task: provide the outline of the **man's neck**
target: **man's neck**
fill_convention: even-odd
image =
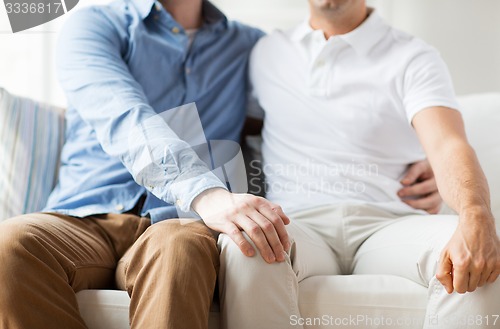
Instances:
[[[364,22],[370,12],[364,2],[359,2],[358,5],[346,8],[341,8],[336,11],[324,11],[319,12],[312,9],[311,11],[310,24],[314,30],[322,30],[327,41],[331,36],[345,34],[351,32]]]
[[[160,0],[161,4],[184,29],[196,29],[202,26],[202,0]]]

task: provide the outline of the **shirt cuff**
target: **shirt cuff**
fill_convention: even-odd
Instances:
[[[172,200],[179,209],[184,212],[188,212],[191,211],[191,205],[195,198],[206,190],[214,188],[222,188],[227,190],[227,186],[217,178],[215,174],[210,171],[204,171],[196,170],[185,173],[177,178],[171,184],[169,191],[169,195],[168,199]]]

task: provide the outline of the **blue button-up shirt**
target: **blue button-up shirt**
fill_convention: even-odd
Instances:
[[[57,70],[60,81],[68,99],[66,143],[62,152],[58,185],[50,197],[45,211],[54,211],[79,217],[105,213],[121,213],[133,209],[142,196],[147,195],[141,215],[149,215],[153,222],[178,216],[175,204],[183,211],[188,212],[195,197],[209,188],[225,186],[207,167],[178,135],[156,114],[190,103],[195,103],[206,140],[230,140],[238,142],[244,120],[247,88],[247,63],[250,50],[262,35],[260,31],[226,19],[220,11],[207,1],[203,3],[204,24],[197,32],[191,45],[185,31],[159,3],[152,0],[118,0],[108,5],[85,8],[75,13],[64,26],[58,45],[57,56]]]

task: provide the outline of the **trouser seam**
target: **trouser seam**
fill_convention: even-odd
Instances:
[[[347,214],[346,207],[342,207],[342,217],[340,220],[342,221],[341,230],[342,247],[343,249],[341,253],[340,262],[339,266],[341,270],[342,274],[346,274],[349,267],[346,263],[346,256],[348,249],[346,229],[347,218],[349,217]]]

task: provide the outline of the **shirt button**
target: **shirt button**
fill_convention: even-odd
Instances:
[[[122,211],[124,208],[125,207],[121,204],[117,205],[115,207],[116,212],[117,211]]]
[[[181,30],[177,27],[173,27],[171,31],[175,34],[178,34],[180,31]]]
[[[178,206],[182,206],[183,204],[182,200],[177,200],[176,203]]]
[[[191,72],[191,69],[190,68],[186,68],[185,71],[185,72],[188,76]]]

